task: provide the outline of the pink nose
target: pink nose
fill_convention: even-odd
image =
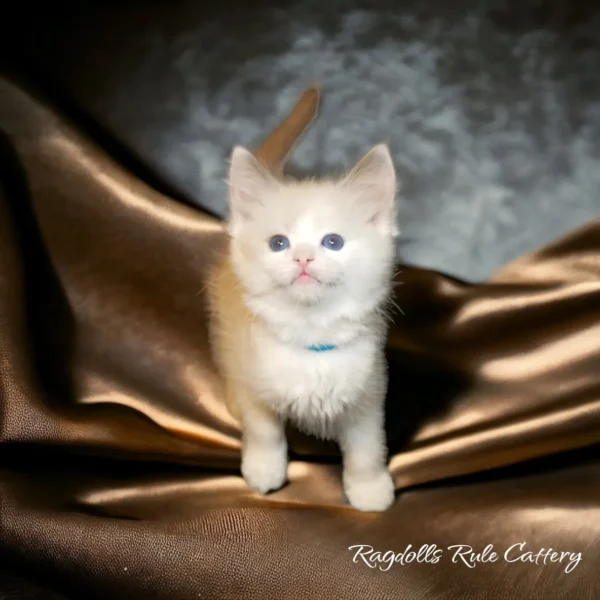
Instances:
[[[297,262],[304,268],[306,267],[308,263],[314,261],[314,258],[305,258],[301,259],[299,258],[295,258],[293,259]]]

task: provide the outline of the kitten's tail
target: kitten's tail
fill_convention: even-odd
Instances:
[[[271,172],[280,176],[286,161],[292,149],[308,127],[316,117],[318,110],[320,94],[319,88],[315,85],[311,85],[305,91],[292,110],[284,120],[262,143],[255,155]]]

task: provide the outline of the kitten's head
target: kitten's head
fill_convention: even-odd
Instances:
[[[335,181],[296,180],[280,180],[271,175],[249,151],[237,146],[232,153],[229,173],[231,257],[234,268],[247,294],[255,298],[274,298],[294,305],[330,302],[340,299],[350,300],[358,306],[380,302],[388,290],[394,258],[396,176],[389,152],[385,145],[378,145],[365,155],[347,175]]]

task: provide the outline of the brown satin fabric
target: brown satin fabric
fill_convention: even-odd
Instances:
[[[0,128],[3,133],[0,172],[0,371],[2,487],[0,556],[22,576],[73,598],[381,598],[544,597],[589,597],[596,581],[597,542],[600,538],[600,465],[584,462],[526,477],[401,492],[394,508],[382,515],[363,515],[345,505],[336,448],[291,432],[290,484],[265,498],[248,491],[239,474],[239,428],[222,403],[221,388],[208,351],[204,294],[207,270],[224,246],[223,227],[216,220],[158,193],[121,167],[44,105],[4,79],[0,83]],[[504,267],[485,284],[469,285],[423,269],[401,266],[397,299],[401,309],[389,337],[390,379],[387,422],[392,470],[398,489],[480,472],[600,442],[600,221],[544,249]],[[525,536],[529,544],[583,552],[588,558],[568,577],[558,568],[546,569],[542,587],[535,566],[498,563],[471,571],[446,561],[441,565],[416,564],[383,573],[352,562],[346,547],[361,543],[399,551],[407,544],[509,544]]]

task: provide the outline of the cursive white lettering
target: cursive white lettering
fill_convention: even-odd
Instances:
[[[452,562],[455,563],[460,559],[467,567],[472,568],[476,566],[470,563],[469,558],[473,551],[472,547],[468,545],[453,545],[448,547],[448,551],[455,548],[457,549],[453,555]]]
[[[507,549],[504,555],[505,561],[509,563],[520,562],[527,562],[539,565],[547,565],[548,561],[552,563],[557,562],[562,564],[566,559],[565,573],[570,573],[576,568],[583,558],[581,552],[576,553],[561,551],[560,553],[551,548],[548,549],[542,548],[536,552],[530,551],[525,551],[526,542],[521,542],[512,545]]]
[[[390,570],[396,563],[403,566],[415,563],[439,564],[444,554],[445,550],[452,551],[451,561],[455,564],[460,563],[471,569],[476,568],[479,564],[494,563],[499,560],[499,555],[494,549],[494,544],[488,544],[481,550],[476,550],[469,544],[457,544],[449,546],[444,550],[435,544],[424,544],[417,548],[408,543],[402,551],[386,550],[380,551],[367,544],[356,544],[347,548],[353,552],[352,562],[357,563],[362,562],[371,569],[378,569],[385,572]],[[581,552],[560,551],[552,548],[538,548],[534,550],[528,550],[526,541],[521,541],[513,544],[506,548],[502,557],[506,563],[527,563],[539,566],[545,566],[557,563],[563,564],[565,573],[571,573],[584,560]]]
[[[366,556],[370,555],[373,552],[374,548],[368,545],[353,545],[347,549],[351,550],[355,548],[359,548],[358,549],[353,558],[353,562],[356,563],[359,557],[362,559],[365,564],[371,568],[375,568],[376,565],[370,563]]]
[[[411,544],[407,545],[404,551],[396,553],[390,549],[384,552],[376,551],[371,545],[359,544],[348,547],[349,550],[354,550],[353,562],[356,563],[361,560],[370,568],[378,568],[382,571],[388,571],[395,562],[404,565],[414,562],[436,564],[439,562],[443,554],[443,550],[434,545],[425,544],[417,550],[413,550]]]

